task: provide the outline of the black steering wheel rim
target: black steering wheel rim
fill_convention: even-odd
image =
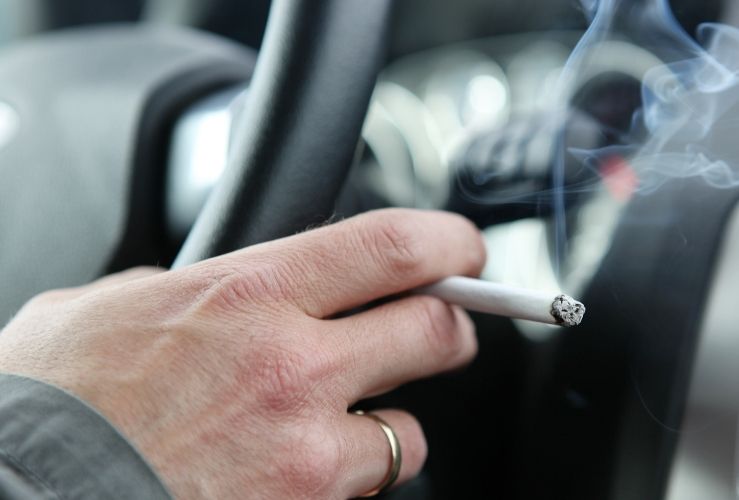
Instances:
[[[329,218],[356,151],[364,118],[377,75],[383,62],[391,0],[275,0],[272,4],[264,40],[252,81],[246,110],[235,120],[232,151],[224,174],[210,196],[173,265],[178,267],[254,244],[293,234]]]

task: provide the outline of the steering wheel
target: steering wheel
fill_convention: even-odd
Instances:
[[[264,41],[251,83],[248,109],[236,120],[233,150],[224,174],[198,218],[175,262],[176,267],[257,243],[292,234],[329,218],[358,146],[360,133],[375,80],[383,60],[390,0],[368,2],[360,0],[298,1],[276,0],[272,5]]]
[[[377,73],[382,63],[391,1],[333,0],[275,0],[271,5],[268,24],[258,59],[251,49],[202,32],[147,24],[80,28],[39,35],[5,49],[0,58],[0,233],[3,244],[0,253],[0,281],[15,285],[0,288],[0,315],[6,322],[26,300],[47,289],[79,285],[116,270],[138,264],[168,263],[176,251],[168,239],[164,213],[167,157],[173,125],[192,104],[219,89],[249,82],[247,104],[233,119],[230,162],[175,262],[177,266],[296,232],[328,218],[358,146],[360,132]]]

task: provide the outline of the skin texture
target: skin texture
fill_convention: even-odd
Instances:
[[[97,408],[138,448],[177,498],[351,498],[372,489],[383,480],[389,465],[389,445],[379,426],[371,419],[347,413],[347,409],[361,399],[382,393],[406,382],[456,368],[472,360],[477,348],[473,325],[464,311],[430,296],[405,296],[353,315],[337,317],[337,313],[455,274],[477,276],[486,258],[479,231],[464,218],[446,213],[393,209],[373,212],[284,239],[252,247],[177,270],[136,269],[102,279],[84,287],[47,292],[32,299],[0,334],[0,371],[28,376],[65,388]],[[376,412],[393,427],[400,440],[404,458],[399,484],[418,474],[428,453],[420,424],[407,412],[387,409]]]

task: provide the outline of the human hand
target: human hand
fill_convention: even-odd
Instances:
[[[347,413],[348,408],[361,399],[385,392],[406,382],[458,367],[472,359],[477,347],[473,325],[464,311],[430,296],[407,296],[350,316],[333,319],[336,313],[455,274],[477,275],[486,257],[477,228],[463,218],[446,213],[393,209],[370,213],[277,241],[262,244],[173,271],[138,269],[105,278],[85,287],[47,292],[31,300],[0,334],[0,371],[28,376],[65,388],[98,409],[137,447],[177,498],[351,498],[371,490],[385,478],[389,463],[388,441],[379,426],[369,418]],[[395,409],[375,412],[395,430],[404,453],[399,483],[418,474],[426,457],[426,445],[420,425],[410,414]]]

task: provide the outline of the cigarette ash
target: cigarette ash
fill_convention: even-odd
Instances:
[[[575,326],[580,324],[585,314],[585,308],[583,304],[575,300],[570,296],[562,294],[556,297],[555,298],[552,304],[551,313],[557,322],[563,326]]]

